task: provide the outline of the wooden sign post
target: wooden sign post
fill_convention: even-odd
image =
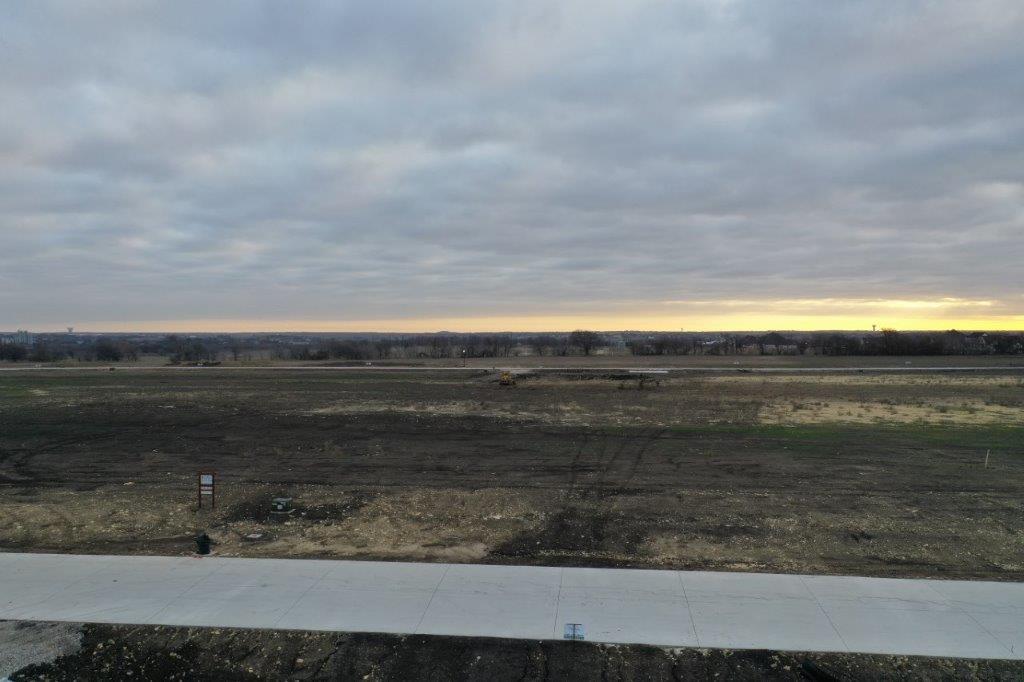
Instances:
[[[213,471],[202,471],[198,473],[198,506],[201,510],[204,506],[204,499],[208,502],[207,506],[212,509],[215,507],[215,477],[216,473]]]

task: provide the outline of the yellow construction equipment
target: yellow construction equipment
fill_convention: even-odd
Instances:
[[[499,386],[515,386],[516,382],[515,377],[511,371],[502,371],[499,378]]]

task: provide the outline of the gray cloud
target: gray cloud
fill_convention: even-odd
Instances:
[[[835,298],[974,299],[1001,301],[1010,313],[1024,314],[1024,7],[1013,0],[963,2],[591,2],[279,3],[32,2],[9,8],[0,36],[0,327],[209,318],[358,319],[593,312],[682,300]]]

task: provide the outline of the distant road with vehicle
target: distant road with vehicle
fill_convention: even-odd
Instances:
[[[0,371],[13,372],[46,371],[162,371],[389,371],[442,371],[465,372],[495,371],[508,369],[519,372],[614,372],[713,373],[730,372],[753,373],[811,373],[834,372],[850,373],[873,372],[877,373],[964,372],[1024,372],[1024,365],[971,366],[967,365],[931,366],[927,365],[881,366],[820,366],[808,367],[786,366],[773,367],[755,366],[644,366],[640,365],[606,366],[546,366],[542,365],[520,366],[513,364],[496,363],[492,366],[401,365],[372,364],[360,365],[210,365],[206,366],[184,365],[105,365],[99,364],[83,366],[2,366]]]

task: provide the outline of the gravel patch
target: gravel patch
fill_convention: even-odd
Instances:
[[[79,625],[64,623],[43,623],[16,621],[0,621],[0,681],[7,680],[9,676],[28,665],[53,662],[60,656],[77,652],[81,646],[82,633]]]

